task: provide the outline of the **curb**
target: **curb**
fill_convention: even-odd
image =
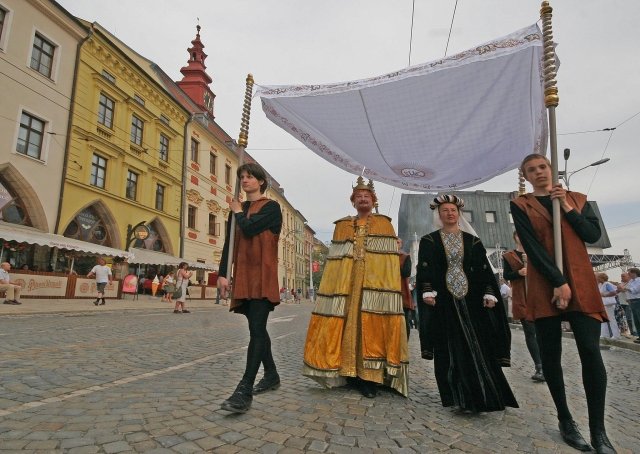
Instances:
[[[640,353],[640,344],[636,344],[631,340],[620,340],[605,338],[600,338],[600,346],[612,347],[624,349],[629,350]],[[522,331],[522,325],[514,323],[510,323],[511,330],[518,330]],[[562,335],[564,337],[573,339],[574,336],[572,332],[563,332]]]

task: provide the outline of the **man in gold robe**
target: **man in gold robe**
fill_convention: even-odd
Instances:
[[[344,385],[348,382],[355,385],[365,397],[374,398],[377,393],[378,385],[383,384],[394,389],[406,397],[408,393],[408,348],[400,282],[397,239],[393,226],[387,216],[372,213],[374,205],[377,201],[372,182],[367,185],[360,176],[350,198],[357,211],[357,216],[348,216],[337,221],[323,276],[310,322],[305,345],[303,375],[308,376],[328,388]]]

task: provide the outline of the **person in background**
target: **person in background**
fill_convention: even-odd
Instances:
[[[104,258],[98,256],[97,263],[87,275],[90,278],[95,277],[97,290],[97,299],[93,302],[95,306],[107,304],[104,295],[106,286],[112,281],[112,272],[110,267],[106,266],[106,262]]]
[[[174,278],[176,272],[172,271],[169,271],[162,281],[162,288],[164,292],[163,296],[162,301],[166,301],[171,304],[173,302],[172,297],[173,299],[173,293],[176,289],[176,282]]]
[[[532,320],[527,320],[527,315],[526,300],[527,290],[526,275],[527,277],[526,256],[519,238],[517,232],[513,231],[513,236],[516,246],[514,250],[507,251],[503,256],[503,276],[511,282],[512,304],[512,319],[520,322],[524,332],[526,345],[535,366],[535,371],[531,379],[538,382],[544,382],[545,380],[542,368],[541,358],[536,335],[535,325]]]
[[[403,309],[406,323],[407,339],[410,339],[410,332],[412,323],[414,318],[412,313],[415,309],[415,304],[413,300],[409,283],[409,279],[411,275],[411,271],[412,265],[410,256],[402,250],[403,244],[403,240],[399,237],[397,240],[400,272],[401,285]]]
[[[637,330],[634,324],[633,315],[630,307],[628,302],[628,298],[627,294],[624,290],[630,279],[628,271],[621,273],[621,282],[617,286],[617,297],[620,304],[624,312],[625,319],[627,324],[625,330],[621,326],[621,331],[625,337],[631,337],[638,335]]]
[[[0,265],[0,290],[5,290],[7,299],[6,299],[3,304],[16,305],[20,305],[21,303],[19,300],[20,296],[21,288],[22,287],[15,282],[12,282],[11,277],[9,273],[11,266],[9,262],[2,262]]]
[[[184,262],[181,262],[178,267],[177,276],[176,289],[180,289],[181,291],[180,297],[176,300],[174,309],[173,313],[190,313],[190,311],[186,309],[185,304],[189,283],[189,279],[194,273],[188,269],[188,263]]]
[[[509,203],[516,230],[527,256],[527,319],[534,320],[546,382],[556,407],[560,434],[567,444],[580,451],[587,451],[592,448],[583,438],[568,407],[561,361],[562,347],[562,320],[570,322],[581,363],[583,384],[588,408],[591,443],[598,454],[610,454],[616,452],[606,434],[604,413],[606,400],[607,374],[600,351],[600,324],[608,320],[597,285],[585,243],[595,243],[601,236],[599,219],[587,201],[586,195],[565,190],[562,185],[553,183],[551,164],[544,155],[532,154],[524,158],[520,168],[525,179],[533,186],[533,192],[519,196]],[[560,204],[563,272],[559,269],[554,260],[554,241],[552,200],[558,200]]]
[[[615,309],[617,302],[615,297],[617,290],[615,286],[608,281],[609,279],[606,273],[601,272],[596,274],[596,277],[600,294],[608,317],[608,322],[602,323],[601,328],[601,337],[605,338],[620,339],[620,332],[615,315]]]
[[[623,289],[626,295],[632,314],[633,321],[638,338],[633,341],[640,344],[640,269],[634,267],[627,270],[630,279]]]

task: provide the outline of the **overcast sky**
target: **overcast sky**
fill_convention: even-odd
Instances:
[[[412,8],[412,0],[192,0],[186,3],[173,0],[144,0],[109,2],[102,0],[58,0],[69,12],[84,19],[100,23],[141,55],[155,62],[176,81],[182,79],[179,69],[187,63],[187,52],[199,17],[208,73],[213,79],[216,121],[233,137],[238,137],[246,74],[252,72],[257,84],[272,85],[340,82],[388,73],[408,66]],[[561,63],[557,78],[560,100],[557,110],[558,148],[561,157],[563,148],[570,148],[569,172],[605,157],[611,162],[583,170],[570,178],[571,189],[587,194],[598,203],[613,246],[605,253],[621,253],[627,247],[636,261],[640,263],[640,168],[636,157],[640,141],[640,61],[638,57],[640,5],[639,0],[552,0],[554,38]],[[335,220],[353,212],[348,197],[356,177],[330,165],[266,119],[257,98],[253,102],[248,151],[283,185],[287,198],[303,214],[322,241],[330,239]],[[458,0],[447,56],[528,26],[539,20],[539,0]],[[456,0],[415,0],[411,64],[420,64],[444,56]],[[381,212],[397,219],[401,190],[377,184]],[[515,170],[469,190],[510,191],[518,189]],[[615,131],[584,132],[616,127]]]

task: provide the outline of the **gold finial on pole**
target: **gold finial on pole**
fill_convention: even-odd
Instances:
[[[522,171],[522,169],[518,169],[518,195],[525,195],[526,192],[525,181]]]
[[[544,53],[543,57],[545,88],[545,107],[555,107],[559,105],[559,100],[556,77],[557,71],[555,49],[553,40],[552,21],[552,14],[553,8],[550,6],[548,1],[543,1],[540,10],[540,16],[542,21],[543,33],[543,47]]]
[[[553,186],[559,182],[558,173],[557,142],[556,121],[555,109],[558,105],[559,101],[558,91],[555,78],[557,73],[555,49],[553,40],[552,23],[552,14],[553,8],[550,6],[549,1],[544,0],[541,5],[540,13],[543,26],[543,66],[545,86],[545,105],[548,109],[549,117],[550,151],[550,159],[551,165]],[[553,223],[554,251],[555,263],[559,270],[563,271],[562,243],[561,232],[561,211],[559,199],[553,199],[552,203]]]
[[[238,168],[244,164],[244,155],[248,142],[248,138],[250,115],[254,81],[252,74],[248,74],[246,80],[246,86],[245,93],[239,138],[237,144],[232,145],[234,150],[238,156]],[[227,279],[230,284],[232,282],[230,278],[233,273],[234,250],[235,242],[236,218],[232,213],[230,221],[229,236],[226,240],[228,243],[227,268]],[[234,200],[239,200],[240,192],[241,188],[240,179],[236,177],[234,196]],[[232,284],[230,297],[233,298],[233,286]]]
[[[252,74],[248,74],[246,80],[245,98],[244,99],[243,109],[238,145],[242,147],[246,148],[248,144],[248,135],[252,100],[254,80]]]

